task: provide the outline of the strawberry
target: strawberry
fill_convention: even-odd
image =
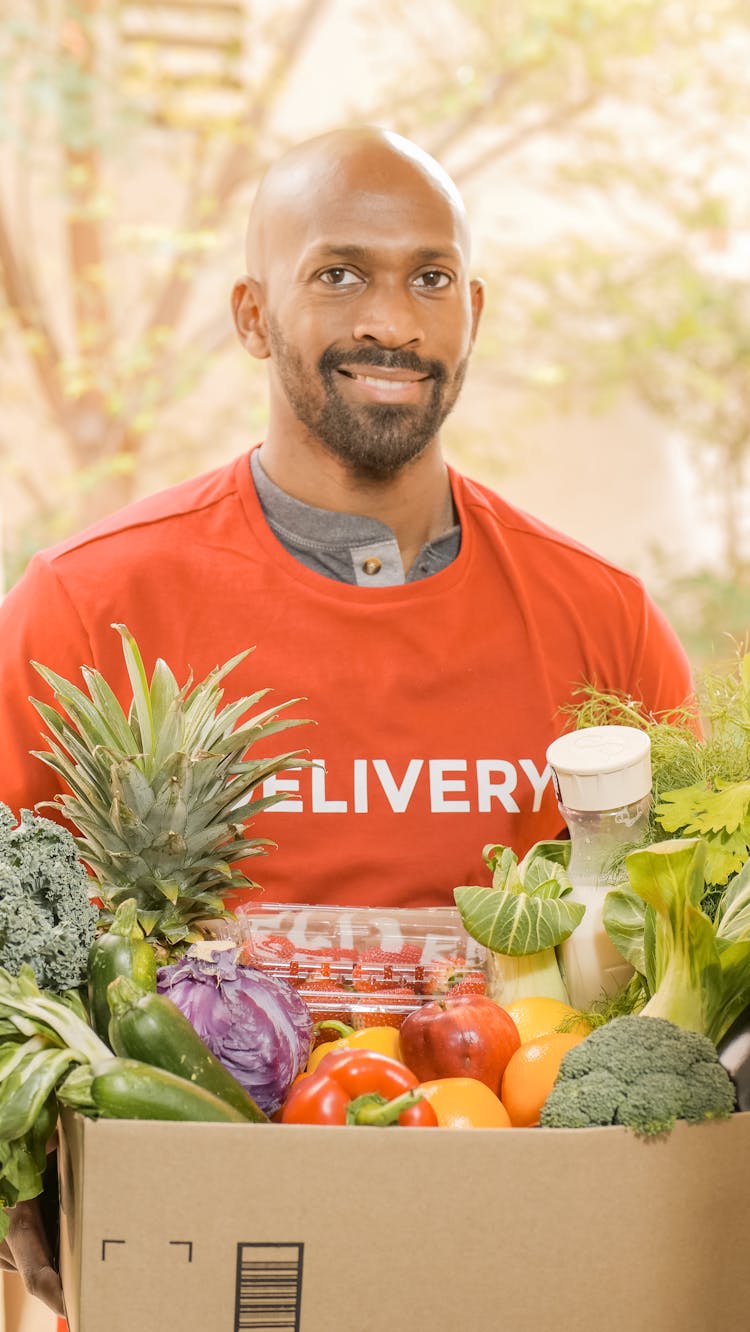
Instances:
[[[474,975],[478,974],[475,968],[467,968],[465,956],[453,956],[435,959],[428,968],[425,987],[427,992],[431,994],[443,994],[451,989],[468,974]]]
[[[347,1025],[352,1025],[351,1007],[345,1003],[345,997],[351,995],[351,991],[342,986],[330,973],[330,967],[326,962],[320,969],[307,979],[301,990],[302,996],[310,1009],[314,1023],[329,1020],[334,1020]],[[319,1040],[336,1039],[333,1031],[322,1031]]]
[[[392,1026],[399,1029],[405,1017],[416,1006],[414,991],[406,985],[383,994],[372,993],[371,1002],[358,1003],[353,1017],[357,1027],[366,1028],[380,1026]]]
[[[414,944],[405,944],[399,949],[386,949],[379,947],[372,947],[365,950],[359,955],[359,966],[369,968],[385,965],[400,969],[412,969],[421,962],[422,948]]]
[[[448,985],[448,997],[454,997],[469,994],[486,994],[486,978],[483,972],[478,970],[470,970]]]

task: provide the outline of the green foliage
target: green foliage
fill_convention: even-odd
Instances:
[[[645,730],[650,737],[653,780],[653,797],[648,836],[656,841],[677,835],[703,838],[707,847],[706,880],[709,891],[701,906],[713,915],[720,890],[750,855],[750,653],[740,649],[728,668],[706,671],[698,677],[695,700],[687,700],[682,710],[659,716],[649,715],[641,704],[632,699],[586,686],[579,689],[579,701],[569,709],[577,727],[605,724],[629,724]],[[696,729],[696,715],[700,716],[706,731],[702,736]]]
[[[467,933],[487,948],[488,992],[497,1002],[504,1004],[524,995],[544,995],[567,1002],[568,997],[558,965],[555,946],[569,936],[582,919],[585,909],[582,904],[564,900],[571,890],[566,868],[570,844],[542,842],[532,847],[520,864],[511,848],[499,845],[487,845],[482,854],[492,873],[491,887],[457,887],[454,891],[455,902]]]
[[[59,996],[39,989],[31,966],[22,964],[17,976],[0,967],[0,1207],[6,1208],[39,1195],[47,1157],[47,1146],[57,1124],[56,1089],[73,1065],[112,1059],[111,1052],[90,1028],[81,1002],[75,991]],[[5,1211],[0,1211],[0,1242],[7,1234],[9,1219]]]
[[[555,1085],[541,1110],[541,1127],[580,1128],[607,1125],[624,1125],[642,1137],[669,1133],[679,1118],[693,1123],[730,1116],[735,1107],[735,1089],[710,1040],[696,1032],[683,1030],[672,1022],[654,1017],[631,1015],[619,1017],[593,1031],[583,1041],[564,1055]]]
[[[656,816],[664,831],[684,838],[705,837],[708,844],[707,879],[713,884],[725,884],[732,875],[738,872],[750,856],[750,781],[729,783],[716,779],[712,791],[700,785],[664,793],[656,810]]]
[[[96,931],[99,910],[89,899],[89,878],[78,856],[74,839],[70,832],[51,821],[24,811],[19,825],[6,805],[0,804],[0,966],[16,976],[24,963],[30,966],[39,985],[60,993],[81,986],[85,981],[88,952]]]
[[[608,934],[623,956],[642,976],[649,999],[642,1010],[645,1015],[664,1017],[685,1028],[704,1033],[717,1043],[750,1002],[750,861],[734,876],[718,899],[712,920],[704,908],[706,897],[705,869],[707,845],[702,840],[685,838],[662,842],[627,855],[626,864],[630,887],[607,893],[602,917]]]

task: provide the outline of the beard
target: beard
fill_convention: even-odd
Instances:
[[[362,347],[353,351],[329,347],[317,362],[315,378],[305,365],[299,352],[287,342],[275,321],[269,319],[269,336],[277,373],[290,406],[300,421],[333,457],[346,465],[355,476],[372,481],[386,480],[420,455],[437,434],[443,422],[455,404],[465,376],[469,356],[463,358],[451,378],[442,362],[422,359],[410,351]],[[407,370],[430,377],[430,393],[425,405],[378,403],[356,405],[347,402],[339,392],[336,381],[339,366],[353,367],[357,364]],[[323,387],[323,398],[320,402],[320,383]]]

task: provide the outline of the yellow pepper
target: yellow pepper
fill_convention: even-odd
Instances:
[[[335,1040],[318,1045],[311,1053],[306,1068],[307,1073],[313,1072],[324,1056],[331,1051],[351,1048],[355,1049],[360,1048],[378,1052],[403,1063],[401,1055],[398,1029],[391,1026],[380,1026],[357,1030]]]

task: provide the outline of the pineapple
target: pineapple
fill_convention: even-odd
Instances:
[[[127,716],[101,673],[86,667],[81,669],[88,694],[46,667],[33,663],[53,691],[64,716],[52,706],[32,700],[47,726],[50,750],[36,753],[71,789],[50,803],[77,827],[79,853],[97,880],[105,927],[123,899],[135,897],[139,924],[164,961],[179,955],[188,945],[203,938],[212,921],[232,916],[229,902],[239,889],[257,886],[238,865],[274,845],[266,839],[244,837],[243,826],[257,812],[283,798],[282,794],[254,799],[251,792],[265,779],[292,764],[304,765],[300,750],[255,760],[245,756],[255,742],[303,721],[278,718],[279,712],[300,700],[292,700],[246,718],[267,691],[262,690],[221,708],[221,680],[247,656],[249,650],[231,659],[193,687],[192,677],[181,688],[166,663],[159,658],[149,684],[137,642],[123,624],[118,626],[133,697]]]

